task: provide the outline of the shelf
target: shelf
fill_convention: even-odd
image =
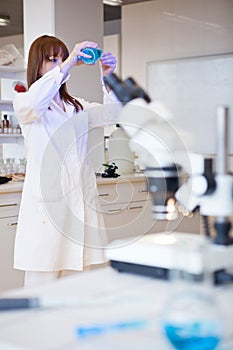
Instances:
[[[23,135],[21,134],[12,134],[14,133],[10,134],[6,134],[0,133],[0,138],[4,138],[19,137],[23,137]]]
[[[0,78],[16,80],[25,80],[25,78],[26,68],[21,66],[21,67],[17,66],[10,65],[6,66],[0,66]],[[22,134],[2,134],[4,133],[0,134],[0,144],[14,144],[12,143],[20,144],[24,144],[24,138]],[[14,112],[12,100],[6,100],[0,99],[0,111],[7,111]],[[4,83],[0,86],[6,93],[9,88],[8,83]],[[12,92],[10,95],[5,98],[12,98]]]
[[[25,80],[25,75],[26,69],[23,67],[18,67],[12,66],[8,65],[10,66],[0,66],[0,78],[16,80]],[[8,111],[13,112],[13,106],[12,101],[8,100],[1,100],[0,98],[0,111]],[[3,85],[2,88],[3,90]],[[6,88],[7,90],[7,85]]]
[[[16,143],[21,144],[24,142],[24,139],[22,134],[0,134],[0,144]]]
[[[12,101],[6,100],[0,100],[0,111],[13,111],[13,106]]]
[[[0,66],[0,78],[17,79],[21,79],[25,77],[26,68],[23,67],[19,68],[11,66]]]

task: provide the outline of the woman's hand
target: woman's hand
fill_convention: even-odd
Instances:
[[[94,42],[86,41],[85,41],[81,43],[77,43],[74,47],[69,57],[70,57],[71,61],[73,60],[75,63],[76,61],[75,65],[80,65],[84,63],[79,59],[77,58],[82,57],[90,58],[90,56],[81,51],[85,48],[97,48],[98,46],[98,44]]]
[[[98,46],[98,44],[94,42],[89,41],[85,41],[80,43],[75,44],[74,48],[73,49],[67,59],[60,65],[62,72],[66,73],[74,66],[83,64],[83,62],[77,57],[81,57],[79,56],[90,58],[90,56],[82,52],[83,49],[88,47],[97,48]]]
[[[114,57],[111,53],[107,52],[103,52],[100,61],[101,62],[103,75],[106,76],[114,72],[114,69],[115,71],[117,61],[115,55]]]

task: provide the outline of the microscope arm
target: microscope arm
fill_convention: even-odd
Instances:
[[[229,173],[227,165],[227,153],[228,139],[227,135],[228,125],[228,108],[221,106],[217,109],[217,146],[216,167],[215,174],[208,160],[204,161],[204,156],[191,153],[187,150],[192,149],[191,137],[182,130],[175,128],[171,121],[173,116],[159,103],[151,100],[147,94],[140,88],[131,77],[123,81],[114,74],[105,77],[105,81],[110,87],[124,106],[120,114],[120,123],[130,138],[129,146],[138,156],[144,166],[154,203],[152,212],[155,218],[162,219],[167,219],[167,203],[170,198],[175,198],[186,208],[192,212],[198,206],[202,215],[215,217],[215,226],[216,234],[215,244],[232,244],[229,234],[231,226],[229,218],[233,212],[233,176]],[[184,173],[189,178],[181,187],[179,183]],[[175,218],[175,214],[168,217]]]

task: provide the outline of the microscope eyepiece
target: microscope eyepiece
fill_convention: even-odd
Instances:
[[[140,88],[134,79],[130,77],[123,81],[115,74],[113,73],[108,75],[104,78],[105,83],[110,87],[118,99],[122,104],[125,104],[136,98],[140,98],[144,99],[147,103],[151,102],[150,98],[141,87]]]

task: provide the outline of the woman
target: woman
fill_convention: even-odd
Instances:
[[[97,48],[97,43],[87,41],[76,44],[70,54],[64,43],[56,37],[43,35],[33,42],[29,51],[27,74],[28,88],[27,92],[17,94],[14,100],[14,106],[15,114],[21,126],[25,141],[25,146],[27,154],[27,167],[20,209],[18,226],[16,235],[14,259],[14,267],[25,271],[25,285],[29,286],[41,284],[66,274],[67,271],[80,271],[93,264],[100,264],[105,261],[103,249],[106,243],[106,237],[102,217],[98,207],[95,175],[89,164],[88,159],[87,137],[92,127],[101,126],[112,123],[116,123],[120,107],[112,92],[103,87],[105,104],[91,103],[79,98],[75,98],[69,94],[66,85],[71,68],[82,64],[80,56],[89,57],[81,51],[87,47]],[[113,72],[116,65],[116,58],[109,53],[103,53],[100,62],[103,77]]]

